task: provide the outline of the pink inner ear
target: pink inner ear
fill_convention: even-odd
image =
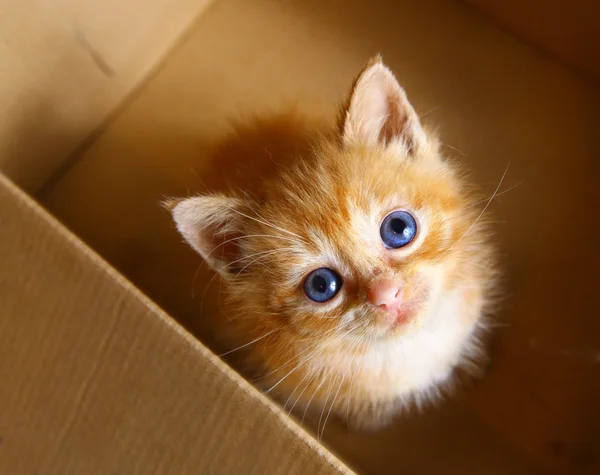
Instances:
[[[239,267],[238,263],[232,263],[240,258],[240,246],[242,242],[243,231],[240,227],[238,221],[239,215],[233,211],[240,206],[240,200],[221,196],[197,196],[180,201],[172,210],[174,220],[179,231],[185,239],[206,261],[213,269],[220,271],[225,266],[229,266],[224,270],[228,272]]]
[[[366,68],[357,80],[351,94],[343,128],[344,140],[348,143],[361,143],[370,145],[381,144],[388,144],[395,140],[402,141],[410,153],[426,141],[417,116],[392,72],[379,61],[375,61]]]
[[[387,114],[379,136],[379,141],[387,144],[394,139],[403,136],[403,133],[407,118],[399,106],[399,96],[392,91],[385,96]]]
[[[393,77],[390,77],[386,74],[378,74],[372,76],[365,87],[363,103],[363,113],[365,116],[363,120],[371,121],[370,127],[374,128],[373,134],[378,142],[385,144],[390,143],[393,139],[397,139],[403,136],[405,126],[408,118],[405,112],[402,108],[403,100],[400,89]]]
[[[381,143],[387,143],[400,137],[403,131],[407,117],[401,108],[401,97],[395,87],[395,83],[384,76],[377,75],[366,79],[365,84],[361,84],[357,92],[350,110],[350,117],[351,125],[360,127],[360,133],[370,144]]]

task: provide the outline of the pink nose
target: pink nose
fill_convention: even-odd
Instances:
[[[376,282],[368,291],[367,296],[369,302],[377,307],[390,312],[395,310],[402,305],[403,300],[402,281],[394,279],[392,280],[384,280]]]

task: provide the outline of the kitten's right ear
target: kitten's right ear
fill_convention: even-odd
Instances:
[[[226,276],[235,273],[237,268],[236,261],[240,259],[239,237],[243,235],[243,216],[244,202],[237,198],[226,197],[221,195],[214,195],[210,196],[200,196],[179,200],[170,200],[164,204],[171,212],[177,228],[188,244],[202,256],[212,269]]]
[[[393,142],[402,144],[408,154],[414,154],[427,144],[427,138],[414,109],[408,100],[405,91],[399,84],[393,73],[382,61],[379,55],[370,60],[356,80],[353,86],[341,119],[341,129],[342,139],[345,144],[359,144],[372,146],[379,144],[387,145]]]

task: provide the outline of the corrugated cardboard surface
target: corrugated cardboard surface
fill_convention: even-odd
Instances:
[[[492,202],[507,280],[507,300],[499,319],[489,375],[462,400],[468,410],[448,418],[437,444],[456,448],[456,469],[469,453],[460,449],[481,441],[475,452],[488,454],[487,464],[502,473],[516,473],[498,461],[519,459],[502,442],[527,455],[539,467],[557,473],[597,473],[600,460],[600,413],[597,402],[600,398],[600,324],[596,302],[599,263],[597,210],[600,205],[598,146],[600,93],[594,84],[584,81],[535,48],[529,47],[463,4],[447,1],[347,1],[341,9],[340,2],[253,0],[217,0],[205,14],[184,44],[172,53],[163,68],[63,180],[43,198],[46,205],[178,319],[213,344],[200,312],[207,274],[193,278],[201,261],[179,241],[167,215],[156,204],[162,195],[192,193],[203,181],[203,161],[211,141],[223,131],[229,117],[279,107],[290,99],[300,98],[315,114],[330,114],[367,56],[381,50],[427,123],[440,126],[447,152],[474,170],[474,180],[492,193],[509,162],[510,166],[502,190],[512,189]],[[400,420],[394,429],[375,437],[340,437],[335,446],[372,473],[433,468],[426,433],[411,433]],[[479,420],[460,445],[450,427],[474,416]],[[405,458],[397,444],[408,433],[421,442]],[[496,434],[497,453],[489,455],[490,433]],[[432,416],[431,431],[437,430]]]
[[[0,475],[76,475],[321,474],[348,473],[346,468],[301,431],[238,376],[234,374],[133,287],[32,202],[0,174]]]
[[[0,0],[0,169],[28,190],[35,193],[79,145],[144,77],[203,10],[210,0],[17,0]]]

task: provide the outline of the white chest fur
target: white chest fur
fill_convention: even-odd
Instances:
[[[396,398],[432,389],[448,377],[453,367],[457,365],[463,357],[467,357],[476,351],[476,344],[472,336],[478,319],[464,314],[466,310],[462,295],[456,291],[442,299],[422,327],[410,334],[394,340],[385,341],[372,346],[367,352],[358,359],[349,362],[356,374],[354,383],[362,394],[368,394],[375,399],[382,398]]]

